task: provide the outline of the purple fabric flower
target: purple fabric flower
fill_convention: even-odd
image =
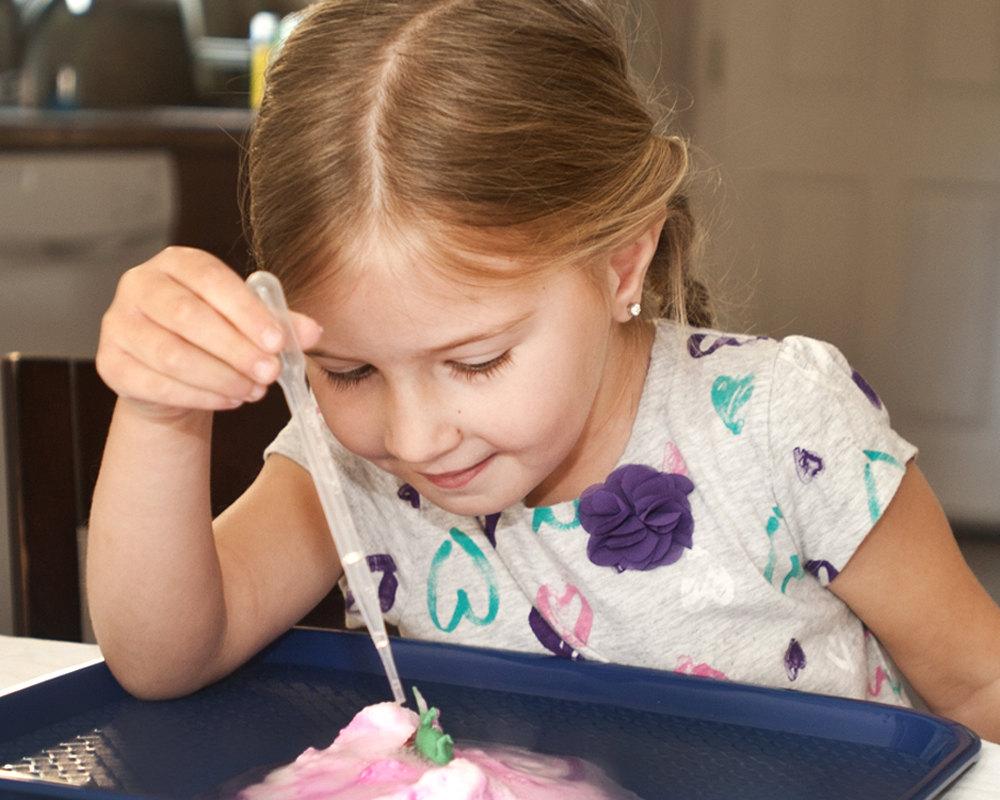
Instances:
[[[586,548],[590,560],[600,566],[614,566],[620,573],[627,569],[646,570],[676,562],[686,548],[691,549],[694,523],[688,497],[695,485],[684,475],[660,472],[646,465],[628,464],[617,468],[603,484],[597,484],[586,489],[580,497],[579,516],[583,528],[591,534]]]

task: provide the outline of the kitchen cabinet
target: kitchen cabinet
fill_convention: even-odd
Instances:
[[[239,176],[244,141],[252,119],[251,111],[190,108],[160,108],[126,111],[44,111],[0,107],[0,351],[65,357],[92,358],[96,349],[101,315],[111,300],[120,274],[171,244],[199,247],[213,253],[239,271],[245,271],[250,261],[240,215]],[[7,491],[0,491],[0,635],[13,629]],[[5,465],[0,459],[0,488],[6,485]],[[5,445],[0,425],[0,454]]]

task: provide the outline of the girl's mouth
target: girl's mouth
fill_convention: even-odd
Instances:
[[[469,483],[488,466],[495,454],[493,454],[467,469],[453,472],[433,474],[421,473],[423,477],[439,488],[444,489],[461,489]]]

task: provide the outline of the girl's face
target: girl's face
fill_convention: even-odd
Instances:
[[[527,498],[552,476],[576,470],[583,430],[591,428],[604,377],[614,359],[614,322],[605,300],[583,270],[564,270],[528,287],[471,287],[450,281],[385,246],[370,248],[370,267],[353,283],[323,292],[301,307],[325,328],[321,340],[309,353],[308,377],[328,427],[346,448],[396,476],[438,506],[461,515],[488,515]]]

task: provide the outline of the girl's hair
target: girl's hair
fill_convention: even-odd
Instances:
[[[662,316],[704,327],[713,323],[706,290],[690,273],[699,236],[685,191],[689,165],[688,146],[681,137],[662,135],[635,87],[617,23],[596,0],[328,0],[311,6],[268,70],[265,96],[251,136],[249,152],[250,224],[256,264],[279,275],[290,297],[300,297],[339,270],[364,263],[357,243],[373,236],[390,237],[435,267],[469,279],[524,279],[569,264],[579,265],[632,240],[665,216],[665,227],[645,283],[644,316]],[[495,265],[499,255],[525,266],[519,273]]]

